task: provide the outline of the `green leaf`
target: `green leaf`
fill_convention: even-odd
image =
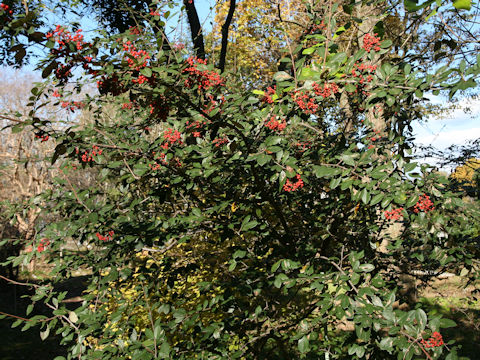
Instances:
[[[315,175],[319,178],[325,177],[329,177],[340,174],[341,173],[341,169],[325,166],[313,166],[313,171]]]
[[[470,10],[471,8],[471,0],[456,0],[453,2],[453,6],[458,10]]]
[[[382,193],[376,195],[371,199],[370,204],[371,206],[375,205],[381,201],[383,200],[381,199],[383,199],[385,195]]]
[[[314,53],[316,49],[315,45],[314,47],[311,47],[303,50],[302,53],[304,55],[309,55]]]
[[[292,76],[285,72],[286,71],[281,71],[276,73],[275,74],[273,78],[275,79],[273,80],[279,81],[283,81],[287,80],[292,79]]]
[[[50,327],[48,325],[47,328],[43,331],[40,332],[40,337],[42,341],[46,339],[49,335],[50,331]]]
[[[440,326],[441,328],[445,328],[456,327],[457,326],[456,322],[450,319],[444,318],[443,317],[440,321]]]
[[[303,337],[299,339],[298,344],[298,348],[301,353],[305,353],[309,351],[310,347],[309,342],[307,335],[304,335]]]
[[[392,40],[388,40],[390,39],[382,41],[380,45],[382,49],[383,48],[389,48],[392,44]]]
[[[375,266],[371,264],[363,264],[359,266],[359,270],[363,272],[370,272],[374,270],[375,268]]]
[[[169,342],[164,342],[161,346],[158,355],[161,358],[166,359],[170,358],[170,345],[167,343]]]
[[[368,204],[370,201],[371,197],[369,193],[365,187],[361,192],[361,199],[364,204]]]
[[[29,304],[26,311],[26,312],[27,317],[32,311],[34,306],[33,304]]]
[[[250,215],[246,216],[243,221],[241,226],[240,231],[247,231],[253,228],[257,225],[258,225],[258,222],[254,220],[252,221],[250,221]]]
[[[140,71],[141,74],[149,78],[150,77],[152,76],[152,70],[150,68],[146,67],[144,69],[143,67]]]
[[[264,153],[263,153],[258,156],[257,157],[257,163],[261,166],[265,165],[266,163],[270,161],[271,158],[272,157]]]
[[[242,250],[238,250],[234,252],[232,258],[233,256],[233,259],[241,258],[245,257],[246,253],[246,251]]]

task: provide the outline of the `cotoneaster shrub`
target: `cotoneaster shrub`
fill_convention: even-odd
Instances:
[[[162,7],[157,10],[139,15],[139,25],[115,36],[103,33],[88,42],[79,30],[56,24],[45,36],[44,46],[52,50],[42,64],[45,83],[32,88],[33,104],[38,107],[49,101],[74,113],[81,110],[92,111],[92,122],[53,130],[48,120],[32,116],[25,124],[41,132],[39,141],[56,141],[52,162],[61,162],[65,177],[56,179],[58,185],[35,200],[36,204],[60,219],[42,231],[42,254],[47,254],[54,265],[51,280],[36,286],[32,302],[42,302],[52,310],[52,316],[35,316],[25,326],[42,325],[42,338],[54,332],[71,346],[68,358],[95,359],[195,359],[361,359],[457,358],[457,349],[440,331],[456,324],[437,315],[430,317],[414,302],[407,311],[398,308],[400,279],[415,270],[430,271],[435,275],[447,270],[478,278],[478,251],[469,235],[469,226],[479,213],[447,190],[447,180],[429,169],[412,162],[408,126],[421,116],[416,105],[424,93],[433,89],[452,92],[474,85],[479,71],[478,63],[454,75],[445,67],[431,74],[418,73],[410,63],[388,61],[391,42],[372,32],[363,38],[363,45],[350,58],[334,43],[335,19],[326,17],[318,32],[308,35],[307,42],[284,54],[288,71],[277,72],[267,89],[246,90],[216,70],[212,60],[169,47],[157,22]],[[67,294],[54,291],[53,284],[70,277],[79,267],[91,272],[82,304],[72,312],[62,302]],[[82,189],[74,188],[67,174],[96,168],[96,180]],[[98,92],[73,103],[70,85],[97,84]],[[17,265],[39,255],[40,248],[10,261]],[[60,251],[67,238],[82,244],[76,251]],[[340,106],[342,95],[348,98],[349,112]],[[400,225],[396,234],[391,231],[394,224]]]

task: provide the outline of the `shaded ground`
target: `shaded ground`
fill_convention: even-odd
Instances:
[[[0,360],[53,360],[56,356],[66,356],[66,349],[59,345],[61,337],[51,335],[46,339],[43,342],[40,337],[40,331],[39,327],[34,327],[22,332],[23,323],[14,328],[11,327],[16,319],[10,316],[0,320]],[[22,298],[23,295],[27,295],[29,291],[27,287],[0,283],[0,312],[20,317],[26,317],[26,310],[29,303],[26,299]],[[58,286],[57,290],[62,291],[68,291],[67,299],[81,295],[84,288],[84,284],[85,276],[80,276],[68,280]],[[42,313],[42,309],[37,306],[29,316]],[[73,309],[79,304],[73,303],[66,306]]]
[[[49,336],[45,341],[41,340],[39,333],[40,331],[38,327],[31,328],[25,331],[21,331],[23,324],[20,324],[18,327],[10,328],[16,320],[9,317],[0,320],[0,360],[52,360],[57,356],[65,355],[66,351],[59,345],[60,337]],[[20,289],[19,286],[12,285],[10,286],[4,286],[0,287],[0,311],[25,318],[26,308],[28,304],[21,296],[24,289]]]

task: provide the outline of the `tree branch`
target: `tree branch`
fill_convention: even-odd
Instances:
[[[193,41],[194,49],[198,58],[205,59],[205,54],[204,41],[202,29],[199,19],[197,11],[195,7],[194,0],[184,0],[184,4],[186,9],[188,20],[190,26],[192,41]]]
[[[236,5],[236,0],[230,0],[230,5],[228,13],[225,22],[222,27],[222,33],[221,48],[219,65],[219,69],[222,74],[224,71],[226,59],[228,42],[228,36],[229,28],[231,24]]]

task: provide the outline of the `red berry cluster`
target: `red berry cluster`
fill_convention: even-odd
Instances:
[[[391,211],[384,211],[384,215],[387,220],[397,220],[401,218],[403,216],[402,213],[404,209],[401,206],[400,208],[389,210]]]
[[[151,9],[149,13],[152,16],[161,16],[164,14],[162,13],[157,10]]]
[[[359,81],[360,84],[364,84],[366,80],[366,82],[371,82],[373,79],[373,75],[370,73],[372,73],[377,69],[377,65],[368,65],[361,63],[357,63],[353,65],[355,66],[354,67],[351,72],[351,73],[354,78],[358,77]]]
[[[176,50],[180,50],[184,49],[186,45],[184,43],[180,42],[177,42],[172,45],[172,47]]]
[[[332,84],[325,83],[322,87],[316,83],[313,83],[313,89],[316,95],[325,98],[329,97],[333,94],[335,94],[339,92],[339,88],[338,87],[335,83],[330,83]]]
[[[66,81],[70,77],[72,76],[71,70],[73,66],[73,64],[63,65],[62,63],[55,71],[55,76],[62,82]]]
[[[287,180],[283,187],[283,190],[287,192],[290,192],[295,191],[300,188],[303,188],[304,184],[304,183],[299,174],[297,174],[296,177],[297,181],[294,183],[292,183],[288,178]]]
[[[7,19],[11,17],[10,16],[8,16],[13,14],[13,10],[10,9],[9,5],[2,3],[0,3],[0,9],[4,11],[3,12],[7,14]]]
[[[380,49],[380,38],[379,38],[377,33],[373,34],[375,35],[366,34],[363,39],[363,47],[369,54],[373,47],[374,52],[375,51],[379,51]]]
[[[369,141],[373,142],[368,145],[368,149],[370,149],[374,148],[374,145],[372,143],[376,141],[381,139],[380,132],[379,130],[373,130],[375,134],[375,136],[372,136],[369,140]]]
[[[92,149],[91,151],[84,150],[86,151],[82,154],[81,159],[82,162],[90,162],[95,160],[94,156],[101,155],[102,153],[102,149],[95,145],[94,146],[93,144]],[[79,154],[79,151],[77,147],[76,152],[76,154]]]
[[[131,56],[125,56],[129,67],[138,70],[147,66],[148,61],[151,57],[147,51],[143,50],[138,50],[134,44],[130,41],[126,41],[123,45],[123,50]],[[136,63],[137,62],[140,64],[136,65]]]
[[[59,46],[59,50],[64,49],[68,44],[73,43],[75,44],[77,50],[82,50],[87,43],[83,41],[82,29],[78,29],[73,36],[70,32],[60,25],[57,25],[53,32],[49,32],[45,35],[47,39],[53,38],[53,39]]]
[[[219,148],[220,147],[228,142],[228,138],[224,137],[222,138],[217,138],[212,141],[212,143],[215,147]]]
[[[318,105],[315,100],[315,98],[309,96],[307,92],[296,91],[291,95],[296,104],[300,107],[299,108],[307,114],[314,114],[318,109]]]
[[[41,142],[45,142],[48,141],[49,137],[49,135],[44,135],[46,134],[41,135],[37,134],[36,133],[35,138],[41,139]]]
[[[267,102],[265,103],[271,104],[273,103],[273,99],[272,99],[271,95],[274,95],[276,92],[276,85],[274,85],[272,89],[272,87],[268,87],[266,92],[263,98],[262,97],[262,101]]]
[[[433,202],[430,199],[428,195],[424,194],[419,196],[419,201],[415,204],[413,212],[418,213],[422,211],[425,212],[433,211],[436,208],[433,206]]]
[[[39,245],[37,247],[37,251],[39,252],[43,252],[45,249],[50,243],[50,242],[47,238],[43,238],[42,240],[41,238]]]
[[[97,238],[102,241],[109,241],[113,239],[114,232],[112,229],[111,232],[110,230],[106,236],[101,235],[98,231],[96,234]]]
[[[271,118],[267,123],[266,121],[265,126],[271,130],[280,132],[284,130],[286,128],[286,124],[285,120],[281,121],[276,120],[276,116],[274,115],[273,114]]]
[[[208,61],[195,57],[190,57],[186,60],[189,66],[183,70],[183,73],[188,73],[190,77],[186,79],[184,83],[186,87],[191,88],[193,84],[197,84],[199,90],[207,90],[215,86],[224,86],[224,79],[220,75],[213,71],[207,70],[202,70],[204,71],[198,69],[198,64],[206,65]]]
[[[318,31],[321,31],[326,29],[326,25],[325,24],[322,20],[320,24],[313,24],[310,30],[310,34],[312,34]]]
[[[186,128],[196,130],[192,132],[192,133],[194,137],[201,137],[202,135],[201,130],[203,130],[203,127],[208,123],[205,121],[197,121],[199,120],[191,122],[187,121],[186,124]]]
[[[76,110],[74,109],[82,109],[85,105],[83,102],[79,101],[80,102],[74,101],[62,101],[61,103],[61,107],[64,108],[65,108],[73,112]]]
[[[153,151],[153,156],[155,160],[159,160],[161,164],[167,165],[166,157],[166,154],[162,152],[160,155],[156,156],[155,157],[156,153],[154,152]],[[149,166],[151,169],[151,170],[155,171],[159,169],[160,169],[161,165],[156,161],[154,161],[153,164],[149,164]]]
[[[424,339],[421,340],[421,344],[426,348],[430,348],[439,347],[445,344],[444,343],[441,333],[435,331],[430,338],[426,340]]]
[[[165,142],[160,146],[165,150],[169,148],[176,143],[182,144],[181,137],[181,133],[177,130],[173,130],[172,128],[168,128],[164,133],[163,136],[165,140]]]
[[[141,34],[141,30],[136,26],[133,26],[129,28],[129,33],[132,35],[139,35]]]
[[[299,152],[305,152],[306,150],[311,148],[312,144],[310,141],[307,141],[303,142],[297,142],[295,145],[298,149]]]
[[[155,161],[149,165],[149,166],[153,172],[161,168],[161,164],[166,165],[168,164],[166,157],[166,154],[162,152],[157,157],[155,152],[153,152],[154,160],[158,160],[160,162]],[[174,157],[176,158],[171,159],[170,164],[171,164],[177,167],[181,167],[183,165],[182,164],[178,157]]]

